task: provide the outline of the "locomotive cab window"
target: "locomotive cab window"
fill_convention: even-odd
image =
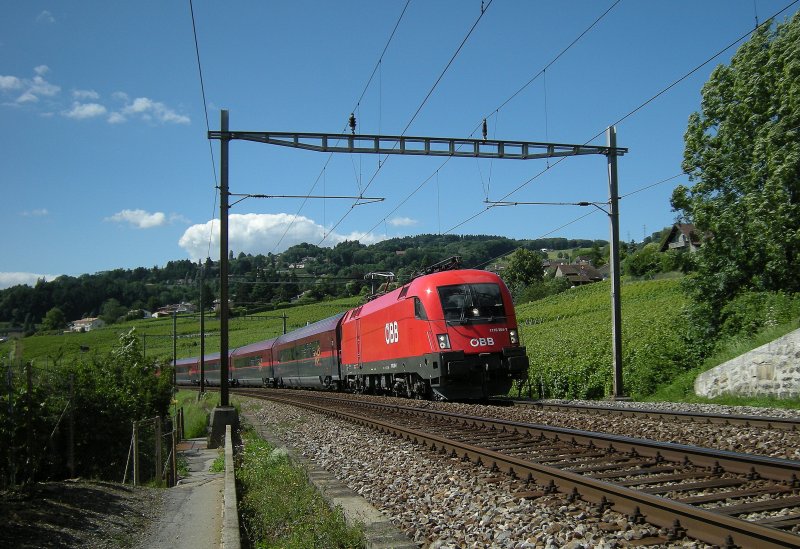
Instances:
[[[418,297],[414,297],[414,310],[416,319],[424,320],[428,320],[427,314],[423,304]]]
[[[456,323],[481,323],[498,321],[506,316],[499,285],[491,283],[479,283],[477,284],[465,284],[439,287],[438,292],[446,321]]]

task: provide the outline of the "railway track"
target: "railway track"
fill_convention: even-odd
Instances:
[[[527,481],[528,489],[515,495],[532,499],[547,493],[560,492],[571,498],[590,502],[600,514],[608,509],[623,513],[635,522],[647,522],[665,529],[667,539],[677,540],[685,536],[722,547],[799,547],[800,540],[800,462],[612,435],[464,415],[415,407],[360,401],[322,394],[272,390],[260,394],[246,390],[245,395],[284,402],[372,427],[417,443],[443,455],[473,462]]]
[[[654,419],[716,425],[727,425],[793,431],[800,431],[800,419],[790,418],[736,414],[715,414],[698,412],[676,411],[668,411],[651,408],[618,407],[580,404],[572,404],[512,399],[508,400],[501,399],[496,402],[501,404],[532,408],[543,411],[554,412],[582,412],[594,415],[619,416],[634,418]]]

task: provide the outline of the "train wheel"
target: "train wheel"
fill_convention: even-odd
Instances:
[[[432,396],[432,392],[429,381],[418,378],[413,385],[413,398],[419,400],[430,400]]]

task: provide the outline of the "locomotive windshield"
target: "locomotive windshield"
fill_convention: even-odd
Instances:
[[[505,318],[505,312],[499,285],[491,283],[479,283],[477,284],[465,284],[439,287],[438,291],[446,321],[464,324],[470,322],[474,323],[498,321]]]

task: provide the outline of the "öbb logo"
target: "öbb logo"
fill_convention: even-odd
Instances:
[[[385,340],[387,344],[397,343],[399,340],[399,333],[398,324],[395,320],[394,322],[385,323]]]
[[[491,336],[487,338],[474,338],[470,340],[470,345],[473,347],[486,346],[490,346],[494,345],[494,340]]]

